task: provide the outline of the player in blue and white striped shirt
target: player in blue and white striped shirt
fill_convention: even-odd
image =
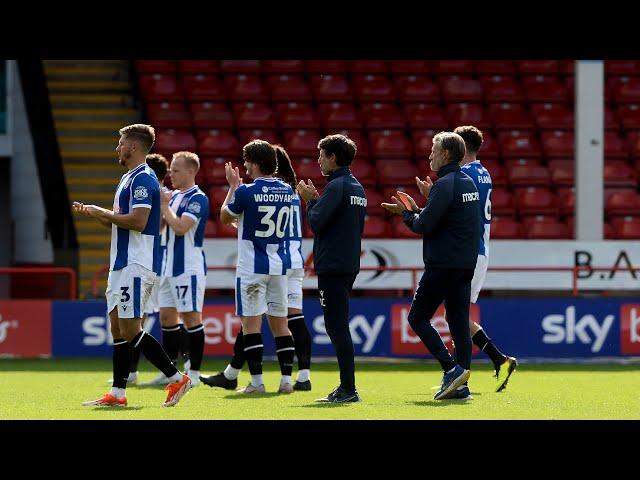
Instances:
[[[289,246],[291,258],[291,267],[287,272],[287,300],[288,326],[294,340],[295,351],[298,362],[298,376],[292,390],[311,390],[310,374],[311,354],[311,338],[304,319],[303,304],[304,257],[302,253],[302,222],[299,196],[294,192],[291,208],[291,216]],[[244,337],[242,328],[236,337],[234,345],[234,355],[224,371],[208,377],[202,376],[201,380],[209,386],[230,389],[237,388],[237,378],[245,362],[244,347]],[[276,176],[294,189],[298,182],[289,157],[283,146],[275,145],[277,160],[277,169]]]
[[[471,178],[476,186],[480,196],[480,216],[481,232],[478,257],[471,285],[471,303],[476,303],[481,289],[485,279],[488,266],[491,211],[491,201],[492,183],[490,173],[477,158],[477,154],[483,142],[482,132],[473,126],[460,126],[453,130],[465,140],[466,153],[461,163],[461,170]],[[498,382],[496,390],[501,391],[506,387],[508,380],[517,367],[517,360],[500,352],[492,340],[486,334],[481,326],[470,320],[469,322],[472,341],[484,352],[490,357],[494,365]]]
[[[127,406],[125,392],[131,355],[130,348],[139,348],[148,360],[168,377],[171,383],[167,386],[168,394],[163,406],[174,406],[192,385],[189,377],[180,373],[171,362],[159,343],[142,329],[142,321],[156,276],[160,267],[159,229],[160,215],[160,190],[158,181],[154,173],[145,162],[147,154],[153,145],[155,138],[154,129],[148,125],[136,124],[122,128],[119,132],[121,136],[117,149],[120,164],[129,170],[122,177],[116,190],[113,211],[99,207],[75,202],[73,206],[75,211],[96,218],[102,225],[112,228],[110,267],[106,295],[112,334],[114,339],[113,372],[113,386],[111,392],[94,401],[84,402],[84,406]]]
[[[293,190],[291,186],[274,177],[277,167],[276,151],[270,143],[262,140],[253,140],[243,147],[244,166],[254,183],[243,185],[237,168],[233,169],[230,163],[225,164],[225,170],[230,189],[221,208],[221,221],[226,224],[238,222],[238,258],[236,274],[236,314],[241,316],[244,335],[244,350],[251,375],[251,383],[239,392],[247,394],[265,391],[262,376],[263,345],[261,331],[262,315],[266,313],[275,338],[276,348],[282,376],[279,392],[286,393],[292,392],[291,376],[294,353],[294,342],[287,325],[287,271],[291,266],[289,243]]]

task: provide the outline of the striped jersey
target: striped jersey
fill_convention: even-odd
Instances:
[[[110,259],[110,271],[116,271],[134,263],[159,274],[161,260],[159,231],[160,217],[160,187],[156,176],[152,169],[144,163],[123,174],[116,190],[113,207],[113,213],[118,214],[129,214],[136,208],[150,208],[150,214],[144,230],[140,232],[119,227],[114,224],[112,226]]]
[[[266,178],[260,177],[250,184],[241,184],[235,192],[230,202],[226,207],[228,212],[238,219],[238,252],[237,269],[238,273],[251,274],[286,275],[286,270],[291,269],[291,257],[289,252],[290,230],[292,203],[294,195],[291,186],[276,178]]]
[[[174,277],[186,273],[201,275],[206,275],[206,264],[205,257],[202,247],[206,222],[209,215],[209,202],[207,196],[195,185],[184,191],[176,190],[172,192],[172,197],[169,202],[169,206],[175,213],[177,217],[188,216],[195,220],[194,224],[183,236],[176,235],[171,227],[167,225],[166,259],[163,276]]]
[[[478,159],[461,167],[461,170],[469,176],[473,181],[478,191],[480,200],[480,236],[479,255],[489,257],[489,252],[490,224],[491,218],[491,201],[492,181],[488,170],[482,166]]]
[[[301,202],[299,196],[294,192],[291,208],[290,237],[289,248],[291,259],[291,269],[297,269],[304,268],[304,258],[302,252],[302,231],[301,208]]]

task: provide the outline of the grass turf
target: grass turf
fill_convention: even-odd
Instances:
[[[130,387],[127,391],[129,406],[125,408],[80,406],[82,401],[93,399],[110,390],[107,381],[111,376],[110,359],[88,359],[22,360],[0,360],[0,386],[5,394],[0,405],[0,420],[59,419],[133,420],[158,419],[224,420],[229,419],[305,420],[339,419],[362,420],[376,419],[395,420],[424,419],[640,419],[640,365],[596,364],[585,365],[561,364],[521,364],[504,392],[494,393],[495,381],[489,364],[474,364],[470,384],[474,399],[469,401],[434,401],[431,387],[440,384],[441,374],[437,365],[431,362],[383,363],[357,362],[357,384],[363,403],[340,405],[315,403],[314,399],[325,395],[338,384],[337,366],[334,362],[314,364],[312,372],[313,391],[278,396],[279,369],[276,362],[265,362],[264,375],[267,393],[259,396],[243,396],[234,392],[201,385],[187,394],[175,408],[161,408],[166,393],[159,387]],[[205,373],[214,373],[224,368],[224,361],[204,359]],[[142,360],[140,380],[147,381],[157,374],[150,364]],[[245,369],[240,375],[238,387],[244,386],[250,378]]]

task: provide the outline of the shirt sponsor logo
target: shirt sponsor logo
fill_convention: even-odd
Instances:
[[[197,214],[200,213],[201,209],[201,207],[199,203],[195,202],[189,205],[187,209],[189,211]]]
[[[148,191],[146,187],[142,186],[138,186],[134,191],[134,198],[137,200],[142,200],[148,198]]]

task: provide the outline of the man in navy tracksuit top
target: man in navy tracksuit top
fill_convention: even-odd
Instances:
[[[300,181],[297,189],[301,198],[307,202],[307,216],[314,235],[314,265],[318,278],[318,286],[327,334],[335,348],[339,366],[341,383],[332,393],[317,401],[340,403],[361,401],[355,386],[355,373],[354,350],[349,328],[349,296],[360,268],[361,240],[365,218],[367,201],[363,187],[351,173],[349,166],[353,161],[356,151],[355,143],[343,135],[330,135],[321,140],[318,145],[320,152],[318,161],[323,175],[328,176],[328,182],[322,194],[318,193],[312,182]]]
[[[394,204],[382,204],[388,210],[403,216],[404,223],[414,232],[424,235],[423,250],[425,270],[414,297],[408,317],[409,324],[429,350],[440,363],[444,371],[443,383],[435,396],[436,400],[451,398],[469,398],[468,389],[465,384],[470,375],[472,344],[468,325],[471,282],[477,260],[479,237],[479,196],[477,188],[471,178],[461,171],[459,164],[465,153],[465,142],[458,134],[451,132],[441,132],[434,137],[430,158],[432,170],[437,171],[438,179],[435,183],[417,180],[418,186],[427,199],[426,207],[420,211],[411,197],[399,191],[397,197],[392,197]],[[437,331],[429,323],[443,299],[447,313],[447,320],[456,349],[457,364],[450,355]],[[467,394],[458,391],[459,387],[466,390]]]

